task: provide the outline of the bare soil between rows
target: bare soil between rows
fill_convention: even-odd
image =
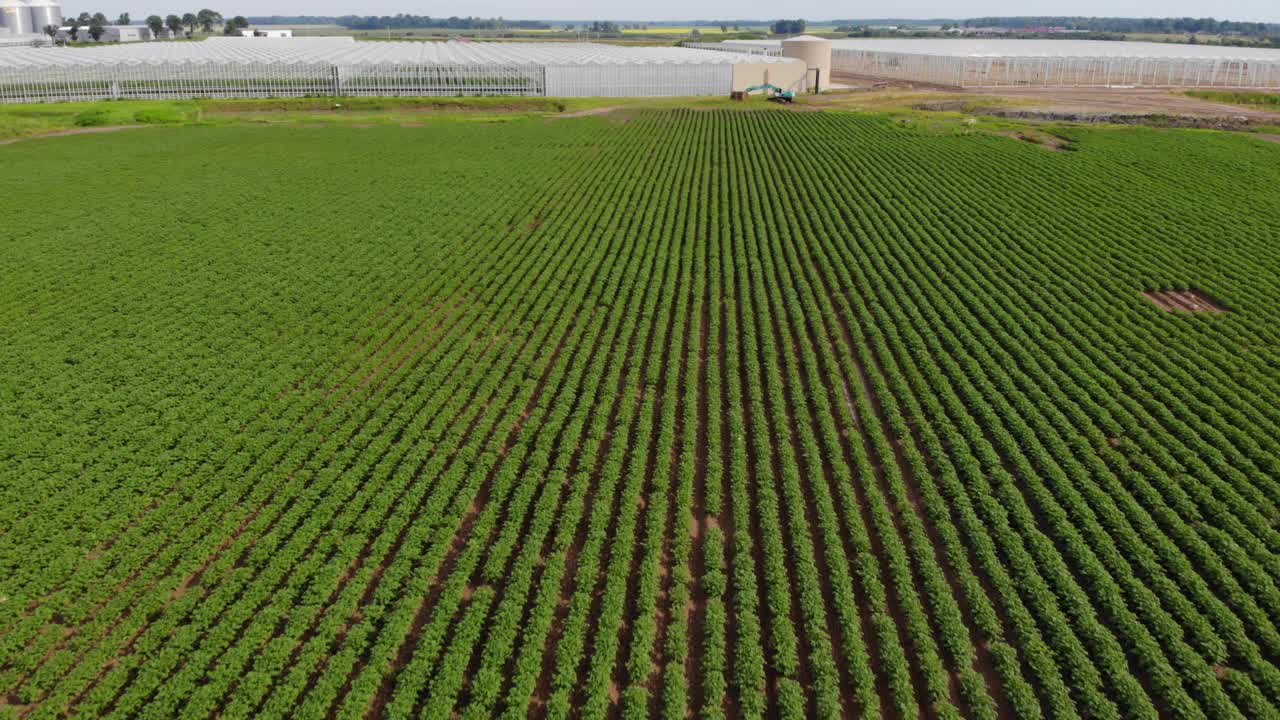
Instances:
[[[1221,313],[1230,312],[1228,308],[1204,292],[1196,289],[1186,290],[1151,290],[1143,291],[1142,295],[1162,309],[1169,312],[1179,311],[1197,313]]]
[[[128,125],[102,126],[71,128],[0,140],[0,146],[13,144],[25,141],[37,139],[81,135],[104,134],[145,127],[147,125]]]

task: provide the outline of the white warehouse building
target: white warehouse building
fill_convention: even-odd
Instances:
[[[832,40],[832,72],[967,87],[1053,86],[1110,87],[1118,86],[1195,88],[1199,87],[1280,89],[1280,49],[1142,42],[1079,40],[853,38]],[[696,47],[745,54],[783,55],[780,41],[727,41],[723,43],[699,43]]]
[[[61,6],[54,0],[0,0],[0,47],[40,44],[50,42],[50,38],[42,32],[46,26],[61,27],[63,20]]]
[[[584,43],[355,42],[352,38],[211,38],[203,42],[119,45],[85,48],[10,48],[0,50],[0,103],[127,98],[267,97],[326,95],[338,96],[521,95],[554,97],[724,95],[765,81],[787,89],[802,90],[806,69],[804,61],[760,55],[733,54],[675,47],[631,47]]]
[[[98,41],[103,43],[138,42],[153,40],[154,36],[150,27],[143,25],[105,25]],[[81,42],[94,42],[87,26],[82,25],[77,27],[76,41]],[[56,38],[60,41],[67,41],[71,39],[70,26],[60,27]]]

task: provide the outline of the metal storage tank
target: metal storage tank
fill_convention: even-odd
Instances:
[[[26,0],[0,0],[0,34],[9,35],[25,35],[34,33],[30,22],[31,18]]]
[[[64,20],[61,7],[55,0],[27,0],[31,22],[31,32],[42,33],[45,26],[61,27]]]
[[[802,60],[807,64],[810,76],[806,82],[806,87],[810,83],[815,83],[813,87],[815,92],[830,85],[832,46],[832,41],[808,35],[803,35],[782,40],[782,57],[794,58]],[[817,71],[815,80],[813,73]]]

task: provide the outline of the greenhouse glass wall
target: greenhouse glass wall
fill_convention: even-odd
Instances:
[[[736,66],[794,62],[769,56],[666,47],[624,47],[582,43],[489,43],[355,42],[350,38],[219,38],[197,43],[147,43],[88,48],[0,48],[0,103],[133,98],[236,98],[310,96],[430,96],[434,95],[595,96],[658,96],[728,94],[733,87]]]
[[[908,39],[835,39],[832,56],[833,70],[839,73],[968,87],[1033,86],[1231,88],[1280,89],[1280,50],[1270,49],[1158,43],[1066,40]],[[775,41],[728,41],[719,49],[730,52],[775,52],[780,44]],[[698,49],[714,49],[714,43],[699,43]]]

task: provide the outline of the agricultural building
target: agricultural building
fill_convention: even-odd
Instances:
[[[833,72],[966,87],[1078,87],[1280,88],[1280,49],[1233,47],[1163,43],[1066,40],[854,38],[832,40],[831,63]],[[741,54],[787,56],[786,41],[727,41],[723,43],[697,43],[695,47]]]
[[[803,35],[786,39],[781,42],[781,56],[797,59],[805,63],[809,76],[806,80],[806,88],[820,89],[830,83],[832,59],[832,41],[808,35]]]
[[[0,51],[0,103],[127,98],[186,98],[215,97],[503,95],[564,97],[722,95],[763,81],[799,91],[806,69],[802,61],[760,54],[730,54],[706,50],[665,47],[626,47],[585,43],[484,43],[358,42],[348,38],[218,38],[195,43],[113,45],[96,48],[12,48]]]
[[[46,26],[60,27],[63,19],[61,7],[55,0],[0,0],[0,47],[15,45],[29,45],[49,42],[48,37],[42,33]]]

